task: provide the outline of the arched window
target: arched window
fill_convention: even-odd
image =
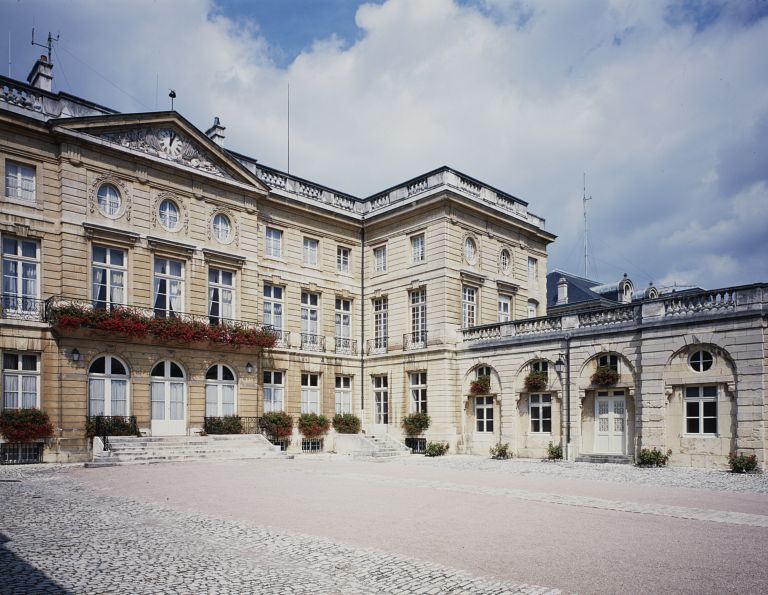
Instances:
[[[216,417],[231,416],[235,414],[236,408],[236,381],[234,373],[228,366],[221,364],[217,364],[210,367],[206,374],[205,396],[206,394],[205,417]]]
[[[184,370],[173,361],[161,361],[154,366],[151,372],[151,408],[152,430],[153,435],[181,435],[186,434],[186,406],[186,386]]]
[[[88,377],[89,383],[88,391],[89,395],[89,416],[128,416],[129,378],[127,367],[121,360],[113,356],[102,356],[97,358],[90,364]]]

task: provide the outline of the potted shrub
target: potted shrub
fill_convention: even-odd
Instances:
[[[757,468],[757,458],[755,454],[750,455],[742,454],[738,454],[735,452],[730,452],[728,460],[732,473],[747,473],[755,471]]]
[[[528,392],[538,392],[546,389],[548,382],[548,377],[546,373],[533,370],[526,377],[524,382],[525,390]]]
[[[431,418],[424,412],[417,412],[405,416],[402,421],[402,426],[405,432],[409,436],[416,436],[427,430],[431,422]]]
[[[448,451],[449,447],[448,443],[444,442],[429,442],[426,447],[425,456],[430,457],[434,457],[441,456],[445,455]]]
[[[496,445],[491,447],[489,451],[492,459],[501,460],[509,459],[512,455],[509,451],[509,443],[502,443],[499,441]]]
[[[330,428],[330,422],[325,416],[312,413],[302,414],[299,419],[298,427],[302,435],[308,439],[315,439],[320,437],[327,433]]]
[[[0,413],[0,434],[7,442],[29,442],[51,438],[54,432],[53,426],[47,413],[36,408],[26,408],[24,409],[7,409]]]
[[[361,420],[356,415],[349,413],[344,414],[336,414],[332,421],[333,428],[340,434],[356,434],[360,432],[361,428]]]
[[[471,382],[470,389],[470,393],[473,395],[477,395],[486,394],[490,392],[490,376],[480,376]]]
[[[547,459],[552,461],[557,460],[562,460],[563,456],[563,450],[561,445],[555,445],[550,441],[547,448]]]
[[[641,449],[638,458],[637,466],[650,467],[665,467],[672,452],[670,448],[665,453],[655,447],[651,449]]]
[[[261,419],[261,429],[267,436],[274,440],[281,440],[290,437],[293,431],[293,420],[286,412],[270,412],[264,414]]]
[[[593,385],[602,386],[613,386],[619,381],[619,373],[611,367],[598,367],[592,376],[591,381]]]

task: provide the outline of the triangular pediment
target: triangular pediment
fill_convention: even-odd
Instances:
[[[147,114],[121,114],[80,118],[61,119],[54,122],[56,126],[86,134],[128,150],[145,154],[153,158],[227,180],[253,185],[263,191],[268,191],[267,186],[203,133],[175,112],[163,112]]]

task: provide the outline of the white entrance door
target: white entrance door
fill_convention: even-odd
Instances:
[[[173,362],[165,361],[157,364],[152,370],[151,389],[151,430],[153,436],[187,435],[186,417],[186,385],[183,372],[179,366]]]
[[[388,433],[389,425],[389,410],[388,387],[388,376],[374,376],[373,381],[373,394],[374,398],[373,419],[373,424],[372,431],[373,435],[380,435]]]
[[[598,391],[595,400],[595,416],[596,424],[595,433],[596,439],[595,452],[603,454],[626,454],[626,416],[625,397],[623,389],[615,391]]]

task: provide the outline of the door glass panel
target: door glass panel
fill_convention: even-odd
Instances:
[[[183,393],[184,385],[181,383],[174,383],[170,383],[170,420],[184,420],[184,412]]]
[[[165,420],[165,401],[164,397],[165,389],[165,382],[153,382],[151,385],[151,410],[153,420]]]

